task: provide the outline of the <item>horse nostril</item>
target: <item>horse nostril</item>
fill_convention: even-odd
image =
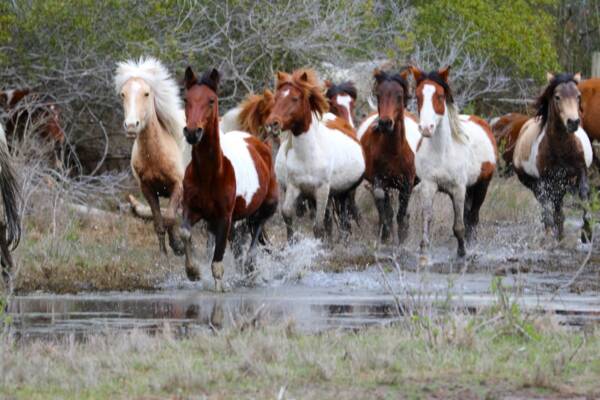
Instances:
[[[139,127],[140,123],[139,119],[137,122],[136,120],[136,127]]]

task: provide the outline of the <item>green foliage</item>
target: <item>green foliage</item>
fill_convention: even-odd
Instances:
[[[465,28],[469,36],[466,45],[468,51],[483,57],[488,57],[494,64],[507,72],[509,76],[515,76],[523,78],[533,77],[541,82],[544,78],[546,70],[559,70],[558,56],[554,42],[554,34],[556,27],[556,20],[552,12],[557,0],[514,0],[509,2],[502,0],[436,0],[425,2],[418,6],[418,16],[416,26],[417,40],[431,39],[435,45],[440,46],[460,28]]]

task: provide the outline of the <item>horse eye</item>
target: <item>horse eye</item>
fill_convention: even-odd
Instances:
[[[125,95],[122,91],[120,94],[121,99],[122,98],[126,97],[125,96]]]
[[[556,101],[559,101],[560,100],[560,96],[556,95],[555,98]]]
[[[147,92],[143,95],[146,97],[150,96],[149,95],[149,92]]]
[[[300,99],[299,98],[298,96],[294,96],[293,98],[292,96],[292,100],[295,102],[296,102]]]

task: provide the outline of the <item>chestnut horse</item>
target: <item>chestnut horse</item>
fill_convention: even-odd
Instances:
[[[11,253],[17,246],[20,240],[21,232],[21,218],[20,213],[21,189],[16,178],[16,174],[11,161],[11,156],[8,149],[4,128],[0,122],[0,189],[3,206],[3,217],[0,221],[0,261],[2,268],[2,276],[5,284],[7,285],[9,281],[11,271],[14,267]]]
[[[181,203],[183,192],[182,184],[185,168],[190,158],[190,150],[183,140],[183,128],[185,124],[185,116],[180,99],[178,86],[165,67],[156,59],[149,57],[138,60],[118,63],[114,81],[116,90],[122,101],[124,112],[124,127],[128,135],[136,137],[132,148],[131,165],[132,171],[151,210],[156,234],[158,238],[160,253],[167,255],[165,241],[165,227],[168,234],[170,246],[176,255],[183,255],[184,250],[176,226],[176,215]],[[162,216],[158,197],[165,197],[169,199],[168,207]]]
[[[24,88],[20,89],[13,89],[0,92],[0,105],[8,115],[6,126],[7,141],[10,147],[14,140],[23,140],[26,134],[34,133],[35,135],[51,144],[53,148],[52,163],[56,168],[62,167],[61,152],[61,148],[65,140],[65,134],[61,124],[61,109],[54,99],[47,95],[32,92],[30,88]]]
[[[408,87],[407,78],[411,71],[406,70],[401,74],[374,70],[375,85],[373,90],[378,102],[378,124],[371,124],[360,141],[365,154],[366,165],[365,178],[371,183],[375,202],[379,215],[380,236],[382,240],[388,240],[392,224],[392,215],[393,211],[390,191],[394,189],[399,191],[399,207],[397,215],[398,234],[399,242],[403,241],[406,235],[408,222],[405,218],[409,200],[415,180],[415,174],[414,153],[409,144],[406,135],[404,110],[408,97]]]
[[[488,187],[496,167],[496,143],[489,125],[480,118],[473,116],[459,116],[448,81],[449,67],[427,73],[415,67],[410,67],[417,83],[416,93],[419,116],[419,125],[423,138],[417,149],[415,161],[416,173],[420,180],[419,188],[422,199],[423,231],[420,262],[425,265],[428,261],[429,235],[433,211],[432,207],[435,194],[440,191],[448,194],[452,200],[454,212],[453,232],[458,242],[457,253],[460,259],[466,255],[465,242],[465,234],[468,242],[475,240],[480,208],[484,201]]]
[[[291,133],[278,151],[277,160],[286,176],[278,178],[284,180],[286,187],[282,212],[286,224],[288,241],[293,239],[292,220],[295,209],[296,201],[301,194],[307,195],[316,202],[316,210],[314,232],[316,236],[321,237],[326,230],[330,232],[330,224],[325,222],[330,196],[334,196],[344,214],[340,219],[344,230],[349,231],[347,214],[349,207],[348,197],[362,180],[365,167],[363,151],[351,127],[348,122],[331,114],[323,115],[327,110],[328,104],[317,81],[314,70],[297,70],[292,75],[278,71],[274,108],[266,122],[268,130],[275,135],[288,129]]]
[[[274,172],[270,147],[246,132],[237,131],[221,134],[219,127],[218,99],[217,92],[220,79],[219,71],[214,69],[197,78],[191,67],[187,67],[184,78],[186,125],[184,132],[186,139],[192,146],[192,160],[186,170],[184,181],[183,217],[182,232],[185,239],[186,271],[190,280],[199,280],[201,270],[195,265],[191,236],[191,227],[200,220],[207,220],[209,232],[215,236],[215,250],[210,264],[217,292],[223,290],[223,258],[230,230],[234,221],[246,219],[251,230],[251,241],[248,253],[251,255],[266,220],[275,213],[278,202],[278,188]],[[252,267],[252,260],[250,256],[246,267]]]
[[[513,158],[513,165],[520,181],[531,190],[542,207],[542,219],[547,234],[553,233],[558,240],[562,239],[564,219],[562,208],[563,198],[569,188],[577,188],[581,199],[587,203],[589,192],[587,169],[592,163],[592,148],[587,135],[580,125],[580,93],[577,86],[580,81],[580,74],[563,73],[556,75],[548,74],[548,85],[536,101],[536,117],[531,119],[523,126],[516,141]],[[582,241],[591,239],[591,227],[585,204],[584,206]]]
[[[349,81],[339,84],[335,84],[327,79],[324,83],[327,89],[325,95],[328,101],[329,107],[329,112],[346,120],[352,128],[355,128],[354,121],[354,108],[357,97],[357,90],[353,82]]]
[[[596,141],[600,141],[600,78],[596,78],[583,81],[577,86],[581,93],[581,102],[582,126],[589,138],[591,142]],[[596,165],[600,167],[600,160],[596,159]]]
[[[502,157],[504,161],[504,166],[503,171],[505,175],[510,174],[512,167],[512,163],[515,144],[521,129],[530,117],[526,115],[518,113],[509,113],[498,118],[491,124],[491,128],[498,146],[502,152]]]

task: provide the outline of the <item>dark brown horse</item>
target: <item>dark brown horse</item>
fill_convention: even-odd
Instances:
[[[220,78],[219,73],[215,68],[198,78],[189,66],[184,76],[186,125],[184,132],[186,139],[192,146],[192,160],[186,170],[184,179],[183,216],[182,234],[185,239],[186,259],[186,271],[190,280],[199,280],[201,270],[195,265],[191,237],[191,227],[200,220],[207,220],[209,232],[215,236],[215,248],[211,263],[212,272],[216,290],[223,291],[223,258],[230,230],[234,221],[246,219],[250,228],[252,238],[249,251],[250,256],[266,220],[272,216],[276,210],[278,202],[278,188],[274,172],[270,147],[248,133],[240,132],[220,133],[217,90]],[[252,260],[249,256],[247,266],[252,267]]]
[[[365,154],[366,166],[365,177],[372,185],[373,193],[379,216],[380,235],[382,240],[388,240],[392,226],[392,216],[391,189],[399,190],[399,207],[397,215],[398,236],[401,243],[404,239],[407,229],[408,223],[405,219],[409,200],[415,180],[415,171],[414,154],[406,138],[404,119],[404,109],[408,96],[408,87],[407,78],[411,71],[406,70],[401,74],[375,70],[374,75],[375,82],[374,90],[378,103],[378,123],[370,126],[360,141]]]
[[[580,80],[580,75],[563,73],[555,76],[549,73],[547,86],[536,102],[536,117],[529,120],[522,128],[516,141],[513,158],[513,164],[520,181],[533,192],[542,207],[542,218],[547,234],[553,233],[559,241],[563,236],[564,215],[562,209],[563,197],[568,189],[577,188],[581,199],[587,203],[589,191],[587,170],[592,163],[592,149],[588,137],[580,125],[580,93],[577,86]],[[584,206],[582,241],[587,241],[591,236],[591,226]]]
[[[33,93],[30,89],[26,88],[22,89],[13,89],[0,92],[0,105],[8,115],[6,123],[6,128],[7,142],[11,148],[14,142],[24,140],[26,134],[33,134],[50,144],[53,148],[52,163],[56,168],[62,166],[60,151],[65,139],[65,134],[61,124],[61,110],[56,101],[49,96],[37,93]]]

